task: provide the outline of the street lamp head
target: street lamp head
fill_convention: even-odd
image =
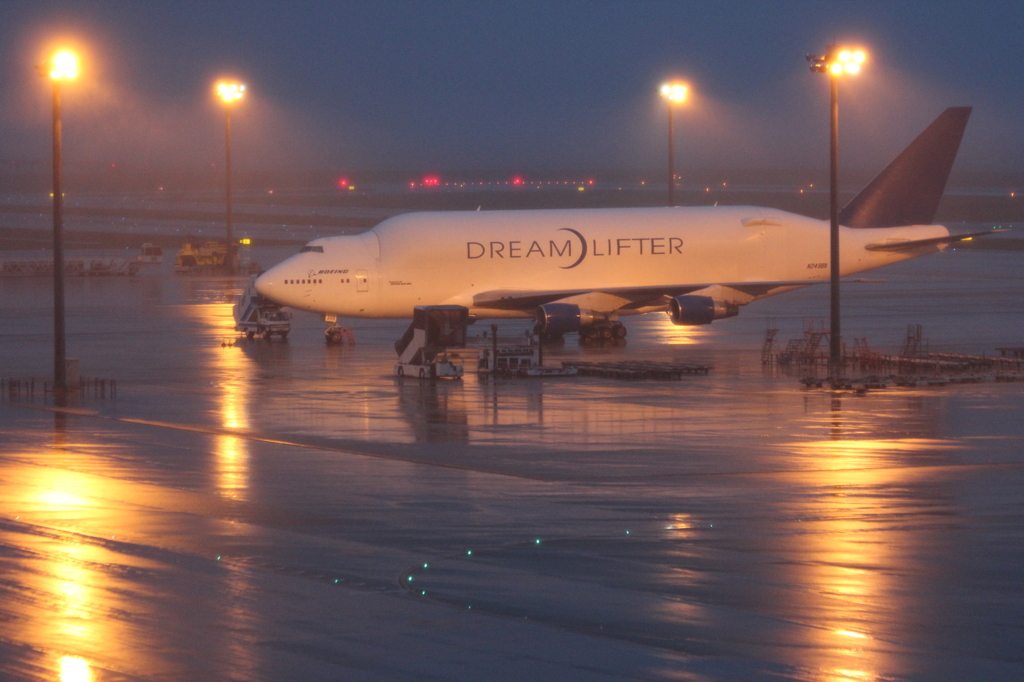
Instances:
[[[826,54],[822,56],[810,55],[806,57],[810,64],[810,71],[817,73],[827,73],[831,76],[840,76],[846,74],[858,74],[866,60],[866,53],[861,49],[853,50],[845,48],[840,49],[835,46],[830,46]]]
[[[64,50],[56,53],[52,58],[50,66],[49,77],[53,80],[69,80],[78,77],[78,58],[74,53]]]
[[[219,82],[216,87],[216,93],[226,105],[230,105],[242,98],[246,87],[242,84],[231,82]]]
[[[681,103],[686,101],[688,94],[688,85],[682,82],[675,81],[662,85],[660,90],[661,96],[667,99],[671,103]]]

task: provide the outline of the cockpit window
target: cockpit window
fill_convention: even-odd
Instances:
[[[305,245],[300,249],[300,253],[310,252],[323,253],[324,251],[323,246]]]

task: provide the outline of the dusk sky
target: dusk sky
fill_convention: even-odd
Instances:
[[[827,78],[809,73],[804,54],[822,51],[831,40],[865,47],[871,56],[864,73],[841,84],[842,157],[846,167],[876,171],[948,105],[975,106],[957,167],[961,170],[1024,171],[1024,76],[1024,18],[1020,4],[1008,2],[312,2],[63,2],[0,0],[0,160],[6,163],[49,159],[49,88],[34,70],[51,46],[68,42],[83,51],[83,78],[65,89],[65,153],[69,163],[118,163],[128,167],[187,167],[221,160],[223,123],[211,91],[218,75],[235,75],[248,85],[248,96],[234,115],[238,167],[243,169],[374,170],[659,168],[663,162],[666,112],[656,88],[675,75],[691,83],[693,99],[677,116],[678,161],[682,168],[824,168],[827,164]]]

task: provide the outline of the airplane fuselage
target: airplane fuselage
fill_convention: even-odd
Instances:
[[[467,306],[476,317],[529,317],[532,310],[493,304],[505,292],[520,296],[531,291],[602,292],[619,289],[779,282],[779,286],[756,295],[735,294],[738,304],[829,278],[829,223],[771,208],[734,207],[637,208],[413,213],[393,217],[360,235],[317,238],[300,252],[260,275],[255,286],[260,293],[282,305],[323,314],[375,318],[406,318],[416,305],[453,304]],[[911,241],[946,236],[949,232],[941,225],[923,225],[895,228],[840,229],[841,275],[849,275],[939,250],[941,246],[902,252],[865,250],[865,245],[891,241]],[[618,314],[636,314],[664,308],[662,304],[618,309]],[[606,305],[615,309],[614,295]]]

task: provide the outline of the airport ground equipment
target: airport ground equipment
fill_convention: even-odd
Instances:
[[[469,308],[453,305],[415,306],[412,323],[395,345],[399,358],[393,369],[396,376],[410,376],[422,379],[452,378],[458,379],[463,376],[464,370],[461,355],[449,351],[466,348],[466,333],[469,322]]]
[[[355,340],[354,335],[349,328],[342,327],[336,324],[331,324],[325,331],[325,341],[327,345],[355,345]]]
[[[559,367],[544,367],[543,362],[543,346],[539,334],[527,332],[523,335],[503,338],[498,336],[498,326],[493,323],[490,327],[490,336],[485,332],[483,336],[478,338],[478,373],[482,375],[505,377],[536,378],[575,376],[577,372],[575,368]]]
[[[207,272],[223,268],[225,260],[226,248],[222,242],[212,241],[206,241],[201,244],[193,238],[188,238],[181,249],[176,255],[175,273]]]
[[[270,301],[256,292],[251,280],[238,302],[234,305],[233,310],[236,323],[235,331],[244,333],[248,339],[260,336],[269,340],[274,334],[279,335],[282,339],[286,339],[290,331],[291,322],[291,313],[283,310],[280,306]]]
[[[322,315],[324,321],[328,323],[328,327],[325,330],[325,342],[328,346],[337,345],[355,345],[355,340],[353,332],[348,328],[342,327],[337,324],[337,315]]]
[[[148,242],[142,245],[140,254],[138,257],[138,261],[145,265],[160,264],[163,262],[163,251],[161,247]]]
[[[498,326],[492,323],[489,336],[485,333],[480,342],[478,361],[478,373],[503,376],[515,375],[541,366],[541,345],[537,340],[535,335],[525,334],[521,336],[502,338],[498,336]]]

